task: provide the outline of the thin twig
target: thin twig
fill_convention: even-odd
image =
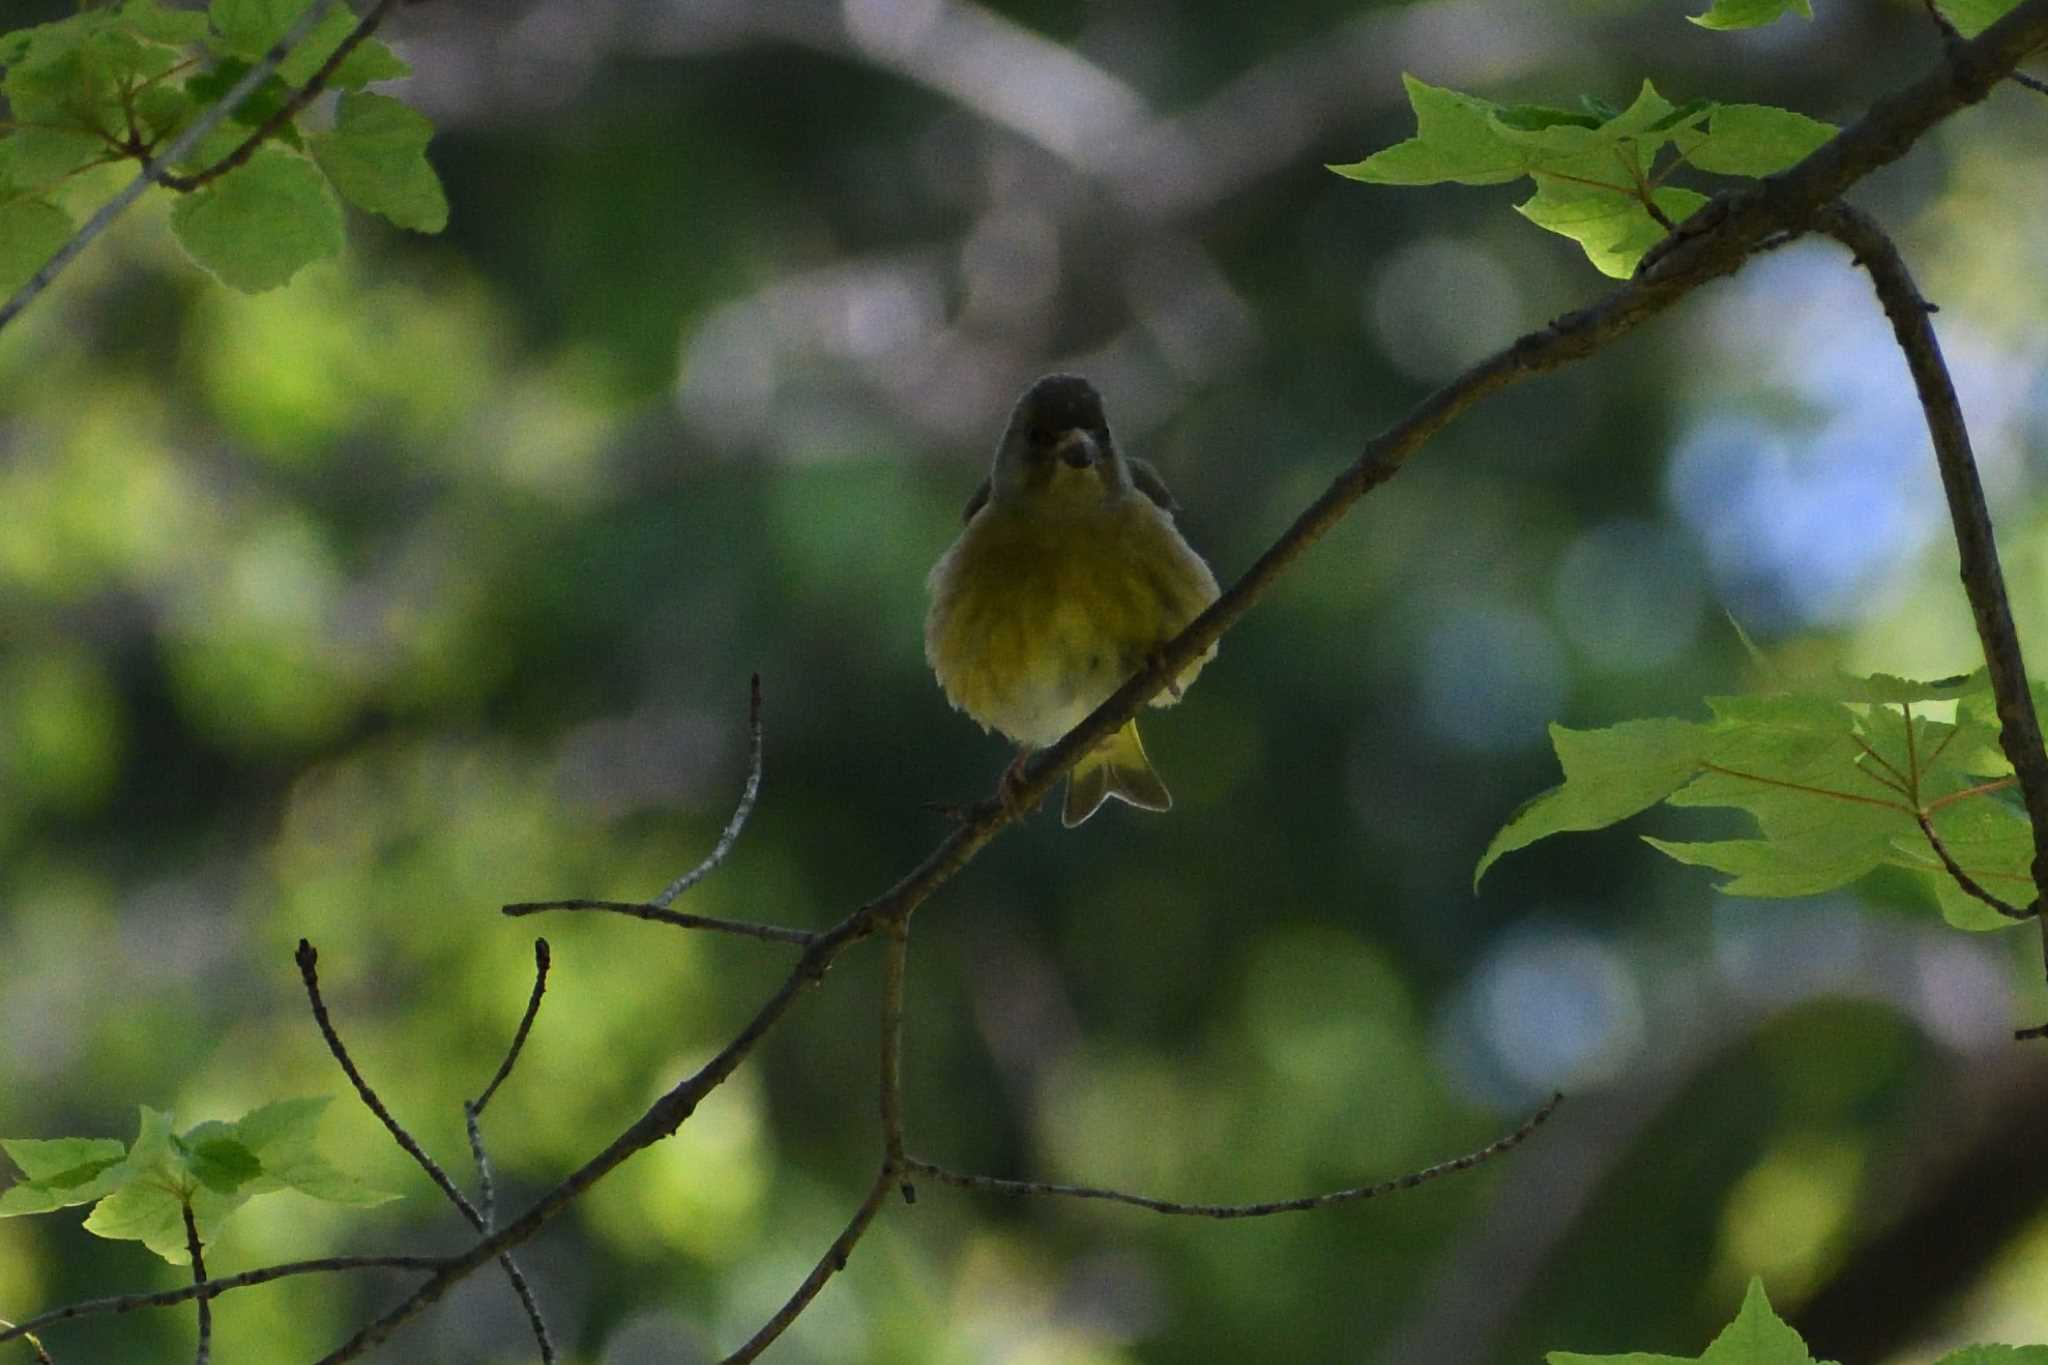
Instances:
[[[545,938],[536,938],[534,946],[535,978],[528,1003],[505,1057],[483,1092],[466,1106],[476,1115],[480,1115],[488,1104],[499,1086],[507,1077],[515,1065],[525,1044],[543,999],[551,964],[550,946]]]
[[[522,1050],[541,1004],[551,963],[549,946],[545,938],[537,938],[534,945],[536,966],[535,979],[529,1001],[506,1054],[497,1071],[479,1097],[464,1103],[465,1125],[479,1181],[479,1211],[484,1232],[492,1231],[495,1221],[495,1195],[492,1171],[480,1132],[480,1116],[498,1087],[510,1073]]]
[[[851,1251],[881,1208],[900,1173],[892,1163],[884,1161],[870,1189],[844,1229],[787,1301],[746,1343],[721,1361],[719,1365],[743,1365],[754,1360],[775,1341],[818,1294],[833,1274],[845,1269]]]
[[[763,754],[762,699],[760,674],[751,675],[749,694],[749,722],[750,744],[747,777],[736,809],[711,852],[702,863],[677,878],[652,900],[655,906],[666,907],[716,869],[728,855],[742,832],[758,798],[762,778]]]
[[[1365,1200],[1408,1189],[1478,1166],[1524,1142],[1555,1110],[1564,1097],[1558,1093],[1513,1131],[1475,1151],[1378,1183],[1289,1200],[1235,1205],[1178,1202],[1104,1188],[1005,1179],[960,1173],[917,1158],[907,1158],[903,1164],[906,1171],[930,1176],[942,1183],[972,1190],[1011,1195],[1042,1195],[1117,1202],[1168,1215],[1231,1219],[1251,1218],[1325,1208],[1334,1205]]]
[[[549,911],[597,911],[621,914],[633,918],[766,940],[806,945],[817,936],[811,931],[678,912],[653,903],[612,901],[581,898],[505,904],[500,913],[510,917],[519,917]]]
[[[1587,308],[1566,315],[1459,374],[1369,443],[1231,588],[1064,738],[1037,755],[1020,776],[1009,803],[985,799],[894,887],[811,940],[782,982],[725,1048],[657,1099],[609,1144],[505,1226],[456,1256],[413,1292],[328,1354],[318,1365],[342,1365],[383,1341],[498,1252],[528,1239],[628,1157],[674,1132],[786,1014],[804,988],[819,981],[839,955],[892,916],[907,916],[957,873],[1021,811],[1036,803],[1083,754],[1090,752],[1261,600],[1287,568],[1334,527],[1360,498],[1393,476],[1430,438],[1475,403],[1528,378],[1565,367],[1650,320],[1701,285],[1733,271],[1764,245],[1788,240],[1850,184],[1897,159],[1939,121],[1984,97],[2019,61],[2048,40],[2048,0],[2023,0],[1981,34],[1951,51],[1932,73],[1877,102],[1865,115],[1795,166],[1744,190],[1727,193],[1687,218],[1635,278]]]
[[[301,938],[295,956],[315,1020],[332,1053],[365,1104],[383,1124],[394,1140],[427,1174],[476,1232],[489,1236],[480,1212],[389,1111],[357,1068],[333,1026],[319,989],[316,966],[318,954],[308,940]],[[544,1362],[554,1362],[552,1340],[528,1282],[508,1252],[500,1252],[495,1256],[525,1310]]]
[[[37,1365],[54,1365],[54,1361],[38,1338],[31,1333],[23,1332],[20,1339],[24,1340],[34,1352]],[[4,1319],[0,1319],[0,1328],[11,1328],[16,1325]]]
[[[169,166],[183,159],[265,81],[340,1],[316,0],[276,43],[217,101],[210,106],[159,155],[150,158],[136,178],[115,194],[0,308],[0,329],[21,313],[88,245],[111,226],[147,189],[161,181]]]
[[[232,1290],[304,1274],[376,1269],[437,1271],[449,1264],[450,1258],[412,1255],[386,1256],[340,1256],[278,1264],[178,1288],[83,1301],[52,1310],[17,1324],[0,1322],[0,1342],[30,1337],[35,1330],[86,1316],[117,1315],[146,1308],[174,1306],[201,1296],[216,1298]]]
[[[1987,891],[1959,866],[1936,833],[1929,815],[1924,812],[1916,812],[1916,819],[1927,841],[1945,869],[1961,890],[2008,918],[2022,920],[2033,918],[2036,912],[2013,906]]]
[[[187,1203],[181,1206],[187,1245],[195,1286],[204,1286],[208,1279],[204,1265],[202,1244],[191,1205]],[[210,1295],[201,1288],[196,1294],[198,1325],[195,1365],[209,1365],[212,1323]]]
[[[2033,831],[2036,902],[2048,894],[2048,763],[2007,596],[1989,514],[1971,448],[1967,427],[1922,297],[1896,246],[1872,218],[1846,205],[1833,204],[1820,213],[1815,225],[1844,244],[1869,274],[1914,379],[1935,452],[1959,554],[1961,576],[1985,658],[2000,725],[2000,744],[2016,775]]]
[[[885,925],[883,983],[880,1017],[879,1070],[879,1110],[883,1128],[885,1158],[890,1164],[900,1166],[904,1159],[905,1133],[901,1067],[901,1044],[903,1027],[908,934],[907,922],[894,918]]]
[[[235,148],[215,163],[189,176],[166,173],[159,177],[160,183],[179,192],[193,191],[245,164],[259,147],[286,126],[325,89],[328,81],[352,52],[370,36],[396,4],[396,0],[378,0],[373,8],[364,15],[302,87],[298,89]]]

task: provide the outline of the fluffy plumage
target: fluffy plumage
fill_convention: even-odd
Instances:
[[[1153,472],[1122,457],[1108,431],[1099,396],[1083,378],[1055,375],[1038,380],[1019,401],[997,450],[989,481],[968,507],[965,530],[930,572],[925,654],[949,700],[979,723],[1002,733],[1026,751],[1051,745],[1100,704],[1219,594],[1214,576],[1173,524],[1171,497]],[[1077,764],[1070,779],[1063,820],[1077,825],[1111,795],[1146,809],[1167,810],[1172,798],[1147,761],[1134,720]],[[1170,705],[1215,652],[1213,646],[1153,700],[1155,705]]]

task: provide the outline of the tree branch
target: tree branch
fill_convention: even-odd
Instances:
[[[449,1258],[409,1255],[385,1256],[339,1256],[284,1263],[172,1289],[83,1301],[50,1311],[16,1324],[0,1323],[0,1344],[18,1338],[30,1338],[36,1330],[82,1317],[121,1314],[145,1308],[173,1306],[204,1295],[212,1299],[232,1290],[303,1274],[372,1269],[435,1271],[447,1266]]]
[[[195,1365],[209,1365],[212,1323],[210,1296],[203,1288],[207,1280],[203,1257],[203,1248],[191,1207],[188,1202],[181,1209],[193,1277],[197,1291],[195,1295],[197,1303],[198,1325]]]
[[[87,246],[107,229],[151,186],[162,182],[168,167],[183,159],[265,81],[340,1],[315,0],[289,29],[217,102],[208,108],[159,155],[152,157],[134,180],[114,195],[0,308],[0,329],[21,313]]]
[[[553,910],[610,912],[644,920],[765,940],[806,945],[816,937],[812,931],[704,916],[671,910],[652,902],[628,902],[572,898],[552,901],[512,903],[501,906],[501,913],[509,917],[520,917]]]
[[[1013,793],[1017,809],[1029,809],[1084,754],[1121,725],[1266,594],[1282,572],[1330,530],[1359,498],[1391,477],[1427,440],[1474,403],[1514,384],[1581,359],[1657,315],[1694,289],[1739,267],[1754,251],[1803,229],[1849,184],[1902,155],[1929,127],[1983,96],[2027,54],[2048,42],[2048,0],[2025,0],[1981,34],[1951,49],[1932,73],[1884,99],[1805,160],[1752,188],[1722,196],[1689,218],[1634,279],[1589,308],[1567,314],[1460,374],[1373,441],[1226,593],[1075,729],[1028,764]],[[701,1068],[660,1097],[613,1141],[505,1227],[452,1258],[415,1291],[319,1362],[332,1365],[359,1357],[501,1250],[521,1243],[632,1154],[674,1132],[786,1013],[802,989],[819,981],[842,952],[892,919],[902,921],[965,866],[1013,818],[1004,803],[991,799],[976,805],[925,859],[882,895],[810,939],[790,973],[729,1043]],[[856,1237],[874,1213],[893,1173],[885,1165],[849,1232]]]
[[[2000,724],[2000,746],[2014,770],[2033,831],[2035,906],[2024,914],[2033,915],[2048,895],[2048,761],[2007,596],[1989,514],[1965,422],[1923,298],[1894,243],[1872,218],[1845,204],[1833,204],[1816,217],[1816,227],[1846,245],[1869,274],[1911,372],[1933,444],[1959,555],[1960,573],[1986,662]],[[1968,892],[1995,905],[2000,904],[1966,882],[1935,840],[1938,854]],[[2048,956],[2048,921],[2044,921],[2044,956]]]
[[[782,1308],[743,1345],[721,1361],[720,1365],[743,1365],[754,1360],[773,1343],[818,1294],[832,1275],[845,1268],[851,1250],[881,1208],[898,1173],[892,1162],[884,1160],[867,1194],[845,1228]]]
[[[1234,1205],[1185,1203],[1104,1188],[1007,1179],[960,1173],[917,1158],[905,1158],[903,1168],[908,1172],[927,1175],[942,1183],[966,1189],[1010,1195],[1043,1195],[1118,1202],[1166,1215],[1193,1216],[1228,1220],[1319,1209],[1369,1199],[1408,1189],[1478,1166],[1522,1143],[1549,1118],[1564,1097],[1558,1093],[1512,1132],[1481,1148],[1434,1165],[1374,1184],[1282,1201]]]
[[[22,1332],[21,1337],[34,1352],[37,1365],[54,1365],[54,1361],[38,1338],[31,1333]],[[0,1318],[0,1328],[12,1328],[14,1324]]]

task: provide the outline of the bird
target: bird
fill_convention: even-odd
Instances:
[[[1177,504],[1152,466],[1123,454],[1109,431],[1100,393],[1080,375],[1051,374],[1034,381],[1017,401],[996,448],[990,473],[966,504],[963,530],[929,572],[925,656],[951,705],[1019,746],[997,792],[1006,805],[1028,755],[1056,742],[1155,657],[1159,649],[1219,596],[1213,572],[1175,526]],[[1077,827],[1112,797],[1147,811],[1170,810],[1173,798],[1148,759],[1134,718],[1080,759],[1070,773],[1062,811],[1063,825]],[[1151,699],[1155,707],[1173,704],[1217,651],[1213,643]]]

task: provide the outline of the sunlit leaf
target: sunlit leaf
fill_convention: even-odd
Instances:
[[[69,215],[52,203],[39,198],[22,198],[0,203],[0,297],[10,295],[30,279],[71,237],[75,227]]]
[[[2012,9],[2019,0],[1936,0],[1938,9],[1964,37],[1974,37]]]
[[[1760,1279],[1752,1278],[1739,1314],[1699,1356],[1678,1356],[1638,1352],[1616,1355],[1591,1355],[1565,1351],[1547,1352],[1547,1365],[1816,1365],[1802,1338],[1771,1309]]]
[[[1676,139],[1679,150],[1698,169],[1714,173],[1754,177],[1772,174],[1798,163],[1827,142],[1839,131],[1836,126],[1786,109],[1752,104],[1725,104],[1714,108],[1707,128],[1681,130]]]
[[[343,196],[360,207],[384,216],[398,226],[425,232],[438,232],[447,224],[448,206],[439,181],[424,152],[433,133],[429,120],[400,102],[377,94],[351,93],[341,99],[334,130],[312,138],[312,154]]]
[[[1716,0],[1706,13],[1689,17],[1693,23],[1709,29],[1724,30],[1757,27],[1769,24],[1789,13],[1796,13],[1809,20],[1813,17],[1809,0]]]
[[[248,163],[184,198],[172,209],[172,228],[190,256],[230,286],[253,293],[282,284],[312,261],[337,254],[343,245],[341,213],[325,178],[311,162],[290,152],[275,148],[258,151]]]

